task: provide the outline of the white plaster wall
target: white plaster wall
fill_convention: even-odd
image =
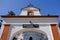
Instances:
[[[25,15],[26,16],[28,11],[26,10],[22,10],[20,16]],[[41,15],[39,11],[40,10],[36,11],[32,11],[34,12],[34,16],[40,15],[39,16]]]
[[[22,24],[26,23],[25,24],[30,22],[28,21],[32,21],[34,23],[39,23],[44,24],[42,23],[47,24],[58,24],[57,19],[56,21],[56,17],[55,19],[53,18],[9,18],[11,19],[7,18],[9,19],[6,18],[4,19],[3,20],[4,23],[2,24]]]
[[[20,16],[25,15],[26,16],[27,15],[27,11],[21,11]]]
[[[41,16],[41,15],[40,11],[34,11],[34,15],[38,15]]]

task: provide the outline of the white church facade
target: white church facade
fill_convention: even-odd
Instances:
[[[58,16],[52,16],[46,15],[48,16],[42,16],[40,13],[40,9],[35,7],[31,5],[29,5],[26,7],[21,9],[21,11],[20,16],[1,16],[2,20],[3,20],[2,25],[0,32],[0,40],[60,40],[59,37],[58,24],[58,20],[57,22]]]

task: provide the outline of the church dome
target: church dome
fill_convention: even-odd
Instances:
[[[33,16],[40,15],[40,9],[31,4],[28,5],[28,6],[21,9],[21,14],[19,15],[23,16],[21,15],[29,16]]]
[[[40,10],[40,9],[31,4],[28,5],[28,6],[21,9],[22,10],[36,10],[34,11]]]

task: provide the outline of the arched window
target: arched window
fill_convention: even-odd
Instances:
[[[28,15],[27,13],[28,16],[33,16],[34,15],[33,11],[28,11]]]
[[[32,40],[32,37],[30,37],[29,40]]]

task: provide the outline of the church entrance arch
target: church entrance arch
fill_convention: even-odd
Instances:
[[[13,40],[14,37],[16,37],[15,40],[48,40],[48,38],[46,34],[47,33],[42,32],[44,31],[33,29],[34,30],[30,29],[25,29],[21,30],[15,33],[12,38],[11,40]]]

